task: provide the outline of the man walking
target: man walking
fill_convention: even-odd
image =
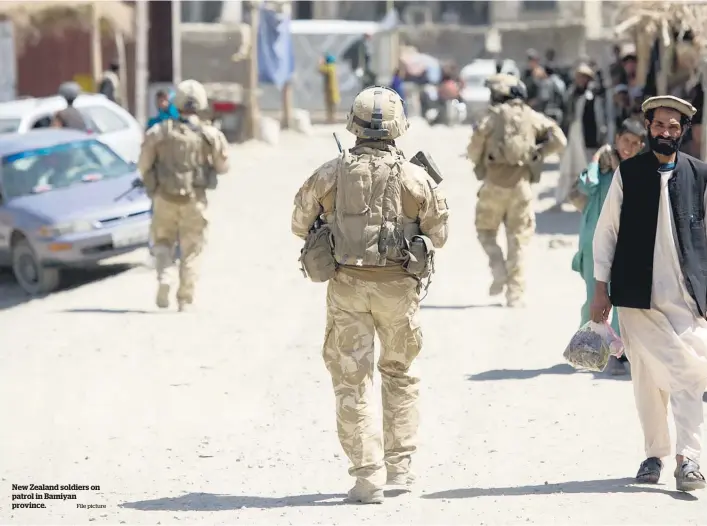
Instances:
[[[513,76],[498,74],[488,83],[492,94],[492,106],[473,133],[467,151],[469,160],[473,163],[476,177],[484,182],[478,194],[475,216],[475,224],[478,238],[488,257],[493,280],[489,290],[490,296],[500,295],[506,289],[507,307],[520,307],[524,305],[525,280],[523,251],[528,244],[535,230],[535,217],[531,184],[536,181],[533,168],[540,164],[545,156],[562,150],[565,144],[565,137],[557,123],[529,107],[525,102],[527,95],[524,84]],[[506,259],[497,241],[498,230],[503,222],[508,240],[508,251]]]
[[[623,161],[614,176],[598,221],[593,241],[595,290],[590,312],[594,322],[607,321],[612,305],[618,308],[621,334],[630,363],[636,404],[645,439],[646,460],[641,463],[637,476],[638,482],[657,483],[663,467],[662,458],[670,455],[671,447],[667,418],[667,403],[671,403],[676,425],[676,486],[681,492],[705,488],[705,479],[699,468],[704,420],[702,396],[707,386],[707,236],[705,229],[705,202],[707,183],[707,164],[678,151],[696,110],[687,102],[671,95],[647,99],[642,106],[648,131],[649,151]]]
[[[386,484],[408,486],[414,481],[410,460],[417,448],[419,377],[412,366],[421,349],[422,337],[418,316],[422,276],[431,273],[434,250],[446,244],[448,213],[446,200],[424,169],[405,160],[394,141],[409,129],[402,100],[393,89],[376,86],[364,90],[356,96],[348,118],[347,129],[357,137],[355,147],[318,168],[297,193],[292,220],[292,232],[306,241],[302,259],[313,281],[328,281],[326,330],[323,353],[325,365],[331,375],[336,399],[336,415],[339,440],[352,465],[349,472],[357,481],[349,493],[349,500],[364,503],[383,502],[383,488]],[[381,437],[371,403],[374,356],[374,340],[376,333],[381,343],[381,352],[377,366],[382,378],[383,432]]]
[[[185,80],[177,88],[174,103],[180,113],[179,120],[169,119],[155,125],[147,131],[138,162],[138,169],[142,175],[146,191],[153,201],[153,214],[151,231],[158,281],[156,304],[160,308],[168,308],[174,261],[174,249],[178,242],[180,251],[179,286],[177,297],[180,312],[188,310],[193,303],[198,261],[203,251],[208,223],[206,216],[207,201],[206,190],[215,188],[217,175],[226,173],[229,169],[226,139],[220,131],[200,120],[196,113],[205,109],[208,102],[205,87],[195,80]]]

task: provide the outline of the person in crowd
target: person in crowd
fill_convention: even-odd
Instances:
[[[595,287],[592,243],[597,222],[614,174],[620,162],[635,156],[643,149],[646,133],[642,123],[627,118],[617,129],[614,144],[606,144],[596,152],[588,166],[580,175],[573,190],[570,194],[570,199],[582,213],[579,236],[579,249],[572,261],[572,270],[580,274],[586,285],[586,300],[581,309],[580,327],[590,320],[590,306],[592,302]],[[609,374],[620,375],[626,374],[625,366],[626,358],[618,359],[612,356],[607,367]],[[620,335],[617,312],[615,310],[611,323],[613,329]]]
[[[564,112],[564,129],[567,136],[568,144],[560,163],[560,178],[555,193],[556,203],[554,209],[559,211],[566,200],[571,187],[577,176],[585,167],[593,154],[605,141],[607,132],[606,109],[603,99],[597,92],[594,70],[587,63],[581,63],[575,70],[574,84],[568,90]]]
[[[169,93],[164,90],[159,90],[156,94],[156,99],[157,115],[149,119],[146,129],[148,129],[161,122],[168,119],[179,119],[179,111],[170,99]]]
[[[332,54],[328,53],[320,61],[319,70],[323,79],[323,84],[327,123],[331,124],[335,123],[337,106],[340,102],[340,94],[338,84],[337,76],[336,59]]]

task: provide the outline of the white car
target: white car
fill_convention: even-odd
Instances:
[[[144,130],[132,115],[121,107],[100,94],[82,93],[75,100],[74,105],[84,117],[100,140],[128,161],[137,162],[144,134]],[[56,112],[67,107],[65,98],[58,96],[38,98],[25,98],[0,104],[0,133],[24,133],[33,129],[49,127],[52,119]]]

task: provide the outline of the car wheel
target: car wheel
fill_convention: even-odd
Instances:
[[[46,294],[53,291],[58,287],[60,279],[59,269],[43,267],[37,259],[35,252],[26,240],[21,240],[13,247],[12,256],[12,267],[15,278],[22,289],[30,295],[35,296]]]

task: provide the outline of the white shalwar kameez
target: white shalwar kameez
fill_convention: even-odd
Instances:
[[[707,385],[707,320],[700,316],[695,302],[687,291],[677,252],[677,236],[673,220],[667,183],[673,171],[661,172],[661,187],[654,253],[651,306],[650,310],[618,307],[620,332],[630,364],[636,404],[644,434],[646,457],[664,458],[670,455],[671,447],[667,417],[667,404],[670,399],[676,427],[676,454],[683,455],[699,464],[700,459],[704,418],[702,397]],[[595,280],[609,283],[619,228],[623,194],[620,170],[616,170],[597,225],[593,242]]]

